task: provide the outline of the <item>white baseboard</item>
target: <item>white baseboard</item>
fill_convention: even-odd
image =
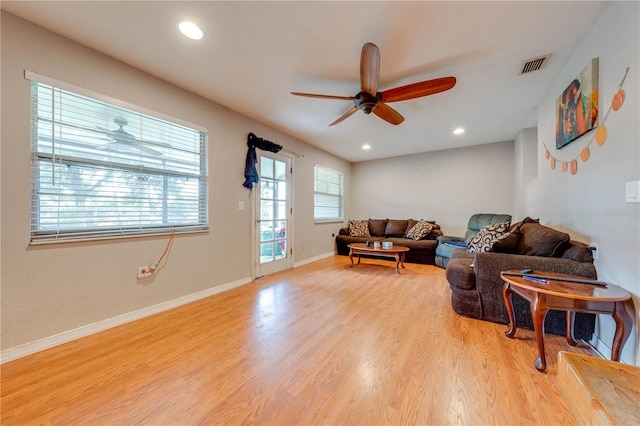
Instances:
[[[161,312],[223,292],[252,282],[251,278],[246,278],[194,293],[128,313],[70,330],[5,350],[0,353],[0,364],[7,362],[84,337],[130,322]]]
[[[590,344],[603,359],[611,359],[611,355],[612,349],[606,344],[597,336],[594,333],[594,336]]]
[[[294,263],[294,268],[302,266],[328,257],[334,256],[336,254],[333,252],[329,252],[320,255],[297,262]]]

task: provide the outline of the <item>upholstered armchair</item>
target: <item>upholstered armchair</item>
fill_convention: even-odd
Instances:
[[[438,245],[436,249],[435,264],[445,269],[452,252],[459,248],[466,248],[471,240],[475,237],[482,228],[491,224],[507,222],[511,222],[513,216],[506,214],[475,214],[470,217],[464,237],[450,236],[445,235],[437,237]]]

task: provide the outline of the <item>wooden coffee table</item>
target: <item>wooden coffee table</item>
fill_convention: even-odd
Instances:
[[[503,274],[501,278],[504,282],[502,293],[509,317],[510,323],[510,329],[505,333],[507,337],[514,338],[516,331],[515,317],[511,297],[514,292],[530,302],[530,306],[538,349],[538,356],[534,362],[535,368],[540,371],[546,371],[546,362],[544,344],[544,320],[548,310],[563,310],[567,312],[567,342],[574,347],[577,343],[573,335],[573,327],[575,312],[581,312],[601,314],[611,314],[615,320],[616,328],[613,341],[611,357],[612,361],[619,361],[622,348],[631,333],[634,318],[628,313],[634,309],[633,302],[629,292],[610,283],[606,287],[580,283],[549,279],[544,283],[528,280],[521,276]],[[564,274],[539,271],[534,271],[532,274],[569,279],[584,279],[584,277],[578,277]],[[505,271],[509,273],[516,273],[519,271]]]
[[[347,245],[350,249],[349,256],[351,263],[351,267],[353,267],[353,255],[358,255],[358,265],[360,262],[360,255],[365,254],[386,257],[392,257],[396,259],[396,271],[399,275],[399,267],[405,268],[404,264],[405,254],[409,249],[408,247],[396,245],[394,244],[390,249],[378,248],[374,248],[373,243],[367,247],[365,243],[353,243]]]

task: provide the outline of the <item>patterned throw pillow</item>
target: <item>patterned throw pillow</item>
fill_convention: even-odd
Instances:
[[[370,237],[369,229],[368,220],[350,220],[348,225],[349,231],[349,237]]]
[[[510,222],[504,222],[502,223],[491,224],[482,228],[469,244],[468,249],[469,252],[486,252],[490,250],[494,241],[495,241],[509,230]]]
[[[406,237],[407,238],[415,240],[419,240],[426,237],[433,230],[434,226],[433,224],[426,221],[420,220],[407,232]]]

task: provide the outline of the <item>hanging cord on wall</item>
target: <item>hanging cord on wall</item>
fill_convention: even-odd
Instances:
[[[169,250],[169,249],[172,244],[176,230],[174,228],[164,251],[160,257],[157,261],[157,262],[151,264],[149,270],[150,273],[154,273]]]

